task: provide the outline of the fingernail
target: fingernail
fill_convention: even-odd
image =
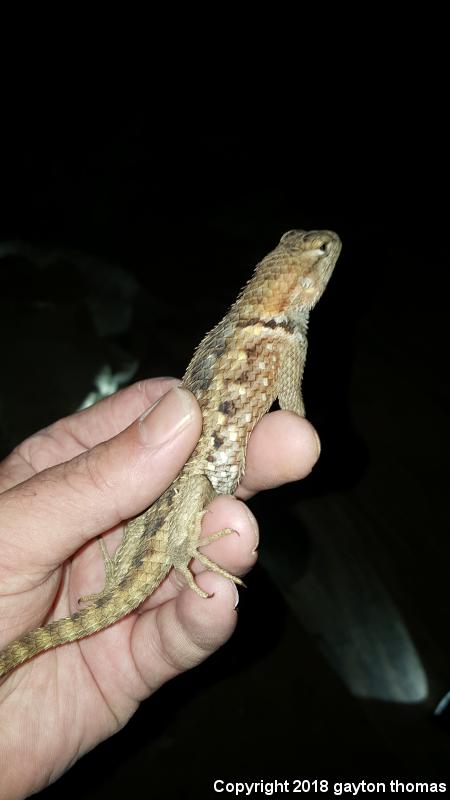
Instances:
[[[233,585],[235,593],[235,600],[233,608],[234,610],[237,608],[239,601],[239,593],[235,584],[233,582],[232,586]]]
[[[259,544],[259,527],[257,521],[255,517],[248,507],[245,504],[244,507],[253,530],[255,539],[255,544],[252,550],[252,555],[257,551]]]
[[[176,437],[190,422],[193,418],[193,403],[191,395],[185,390],[175,386],[143,413],[139,420],[139,427],[141,438],[144,444],[157,448]]]
[[[319,458],[321,451],[321,443],[320,439],[316,430],[314,430],[315,440],[316,440],[317,454],[317,459]]]

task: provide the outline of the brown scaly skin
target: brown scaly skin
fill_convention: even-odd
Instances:
[[[189,568],[190,560],[195,557],[208,567],[238,583],[243,583],[210,560],[197,549],[231,531],[221,531],[204,540],[200,539],[201,520],[207,506],[217,494],[233,494],[244,472],[247,441],[254,426],[277,398],[281,408],[305,416],[300,386],[308,347],[306,337],[309,313],[324,291],[339,255],[341,244],[338,236],[330,231],[293,231],[285,233],[278,246],[258,264],[253,275],[226,316],[200,343],[185,373],[183,383],[196,397],[202,410],[203,428],[198,444],[179,476],[159,499],[145,512],[128,523],[121,544],[111,560],[102,546],[106,570],[106,582],[102,593],[82,599],[88,606],[74,614],[27,633],[0,652],[0,677],[42,651],[85,637],[114,623],[138,607],[159,585],[173,566],[181,572],[192,589],[202,596],[208,597],[196,584]]]

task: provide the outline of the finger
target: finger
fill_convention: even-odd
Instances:
[[[198,576],[199,586],[211,596],[206,599],[200,597],[187,587],[173,599],[157,608],[147,611],[139,617],[133,629],[131,642],[132,652],[138,670],[145,682],[147,691],[153,691],[178,674],[199,664],[228,640],[235,628],[237,619],[235,610],[238,600],[238,593],[233,583],[219,575],[208,572]]]
[[[151,405],[156,402],[173,387],[182,384],[177,378],[163,377],[143,380],[121,390],[88,408],[61,420],[70,436],[83,445],[84,449],[89,449],[99,443],[116,435],[128,426]]]
[[[179,472],[195,446],[201,431],[201,412],[192,394],[184,389],[174,388],[144,415],[116,437],[95,447],[68,462],[39,473],[28,480],[0,495],[0,503],[2,563],[7,569],[32,564],[38,565],[42,574],[61,562],[94,536],[139,513],[159,496]]]
[[[257,521],[252,513],[245,504],[231,496],[221,496],[214,499],[203,516],[201,538],[205,538],[211,534],[226,529],[232,529],[236,533],[231,533],[208,545],[199,549],[217,564],[232,574],[238,576],[244,575],[253,567],[257,560],[257,550],[259,542],[259,531]],[[153,608],[173,598],[187,586],[183,577],[175,570],[171,570],[168,577],[145,602],[143,609]],[[207,571],[207,567],[195,559],[190,566],[194,575]]]
[[[245,500],[260,491],[304,478],[310,473],[320,454],[320,444],[318,436],[312,425],[305,419],[291,412],[283,411],[276,411],[264,416],[258,423],[252,433],[248,444],[245,475],[236,495]]]
[[[180,383],[176,378],[156,378],[138,382],[102,400],[90,407],[58,421],[24,440],[0,465],[0,491],[3,491],[27,479],[38,472],[72,458],[97,444],[113,437],[130,425],[134,420],[171,388]]]

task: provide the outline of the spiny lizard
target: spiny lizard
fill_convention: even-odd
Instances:
[[[196,585],[188,564],[195,557],[208,568],[238,583],[242,582],[199,552],[199,548],[231,532],[228,528],[201,540],[201,521],[208,505],[217,494],[234,493],[244,473],[247,442],[253,427],[278,397],[280,407],[304,416],[301,383],[307,348],[307,329],[309,313],[324,291],[341,250],[340,238],[333,232],[292,230],[283,235],[278,246],[258,264],[253,275],[223,320],[207,334],[196,350],[183,378],[183,384],[197,397],[203,416],[202,434],[193,453],[174,482],[150,508],[127,523],[122,542],[111,560],[102,545],[106,571],[106,585],[100,593],[83,599],[87,606],[69,617],[53,621],[24,635],[0,652],[0,676],[43,651],[100,631],[136,609],[159,585],[173,567],[183,574],[188,585],[203,598],[209,596]]]

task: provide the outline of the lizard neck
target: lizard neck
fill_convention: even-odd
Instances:
[[[309,308],[300,301],[297,289],[299,280],[298,276],[293,269],[274,270],[274,259],[262,262],[257,268],[252,278],[244,288],[230,311],[230,317],[238,327],[246,327],[261,324],[265,327],[272,328],[283,328],[289,332],[298,331],[306,335],[309,318]]]
[[[304,278],[301,262],[297,259],[286,257],[286,253],[275,250],[258,264],[253,275],[241,292],[232,308],[240,319],[272,318],[282,316],[296,324],[303,324],[307,319],[310,306],[305,295],[302,278]]]

